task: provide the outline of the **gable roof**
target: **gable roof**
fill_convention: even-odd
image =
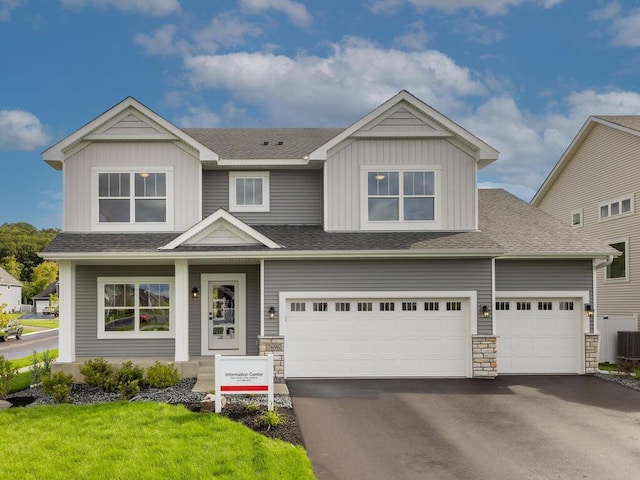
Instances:
[[[0,268],[0,285],[22,286],[22,283],[14,277],[1,267]]]
[[[369,123],[401,103],[407,104],[425,115],[440,128],[434,132],[432,136],[453,137],[464,144],[478,151],[478,162],[480,169],[498,159],[499,152],[488,144],[442,114],[405,90],[403,90],[385,102],[317,149],[310,153],[309,158],[313,160],[317,159],[321,160],[326,158],[329,150],[356,133]]]
[[[566,166],[589,135],[596,125],[603,125],[612,128],[640,137],[640,116],[636,115],[613,115],[609,116],[590,116],[581,128],[553,168],[531,200],[531,204],[537,206],[542,200]]]
[[[41,155],[45,161],[58,170],[62,169],[66,152],[80,142],[86,139],[91,140],[93,135],[114,120],[124,118],[132,113],[138,114],[158,126],[160,130],[166,130],[166,135],[156,131],[152,136],[141,134],[136,136],[112,134],[101,132],[97,137],[102,140],[144,139],[149,140],[179,140],[195,149],[200,154],[200,160],[217,160],[218,155],[207,147],[193,138],[135,99],[129,96],[105,112],[44,151]]]
[[[56,281],[51,283],[42,291],[35,295],[31,297],[32,301],[34,299],[44,299],[49,300],[50,295],[53,294],[58,294],[59,284],[60,283]]]

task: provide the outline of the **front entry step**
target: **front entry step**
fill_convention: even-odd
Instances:
[[[194,392],[209,392],[215,390],[215,369],[213,360],[199,360],[199,365],[196,384],[194,386],[192,390]]]

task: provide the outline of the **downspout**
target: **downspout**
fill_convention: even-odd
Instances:
[[[611,265],[614,259],[614,255],[609,255],[607,259],[607,260],[595,265],[593,268],[596,270],[600,269],[604,267],[609,266]]]
[[[603,268],[611,265],[614,259],[614,255],[609,255],[606,260],[598,264],[594,264],[593,269],[593,297],[592,301],[593,305],[593,325],[590,325],[590,333],[598,332],[597,325],[597,282],[596,271]]]

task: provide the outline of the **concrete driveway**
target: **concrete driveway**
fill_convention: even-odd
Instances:
[[[598,479],[607,480],[640,478],[640,392],[595,377],[579,376],[513,376],[490,380],[443,380],[429,379],[395,380],[296,380],[287,382],[308,452],[319,480],[475,479]]]

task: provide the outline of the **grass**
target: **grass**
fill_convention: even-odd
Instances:
[[[57,318],[50,320],[28,319],[25,320],[21,319],[20,322],[23,326],[28,327],[34,327],[47,328],[52,329],[59,328],[59,322]]]
[[[0,463],[0,476],[4,478],[37,479],[57,479],[80,478],[88,480],[103,479],[156,479],[160,478],[181,479],[205,478],[218,479],[314,479],[311,464],[303,448],[279,441],[271,440],[220,415],[192,413],[183,407],[156,403],[118,403],[84,406],[65,405],[10,409],[0,413],[0,428],[2,432],[3,458],[12,460]]]
[[[13,393],[27,389],[31,383],[31,371],[27,371],[20,373],[13,379],[9,388],[9,393]]]
[[[610,363],[606,362],[602,363],[598,363],[600,364],[598,366],[600,370],[606,371],[617,372],[618,368],[617,364]],[[637,378],[640,378],[640,366],[634,369],[634,372]]]
[[[32,354],[28,356],[17,359],[12,360],[12,364],[17,368],[21,368],[31,366],[33,362]],[[57,358],[59,354],[59,349],[50,349],[49,354],[50,358]],[[38,360],[42,362],[43,352],[41,352],[37,354],[38,356]]]

